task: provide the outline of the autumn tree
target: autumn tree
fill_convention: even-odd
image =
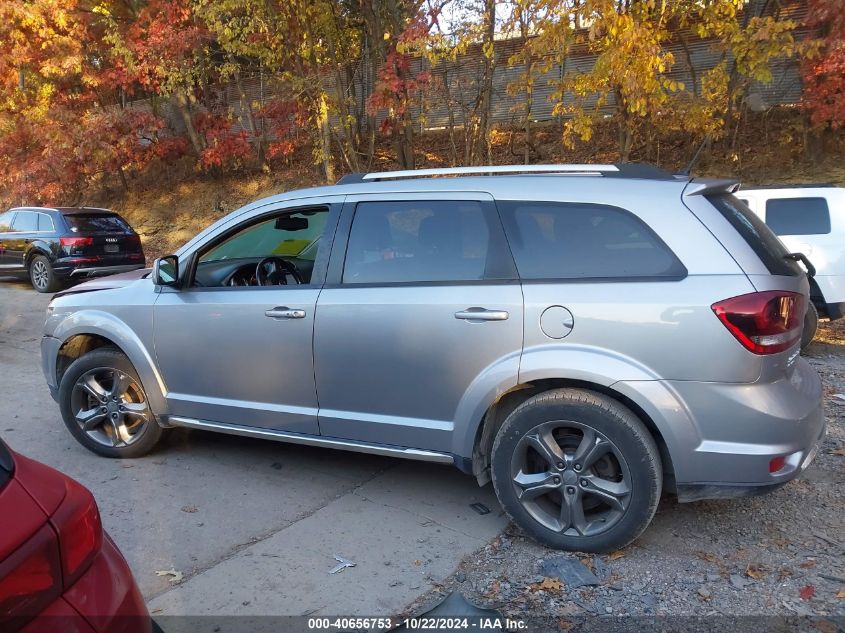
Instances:
[[[701,96],[714,125],[712,132],[715,137],[731,135],[731,139],[735,138],[738,124],[737,113],[748,95],[749,89],[754,82],[768,83],[772,82],[772,66],[775,62],[793,57],[799,49],[795,37],[797,23],[793,20],[780,18],[778,3],[761,0],[714,0],[699,6],[695,1],[681,24],[689,24],[701,38],[710,38],[719,55],[718,60],[714,67],[701,74]]]
[[[65,2],[9,0],[0,5],[0,165],[0,185],[14,201],[34,203],[79,200],[86,183],[101,175],[117,175],[126,187],[125,169],[141,169],[159,148],[154,141],[162,121],[148,113],[107,108],[114,95],[114,87],[110,79],[113,68],[109,65],[100,29],[91,6],[79,0]]]
[[[567,70],[559,84],[555,96],[555,113],[564,116],[564,143],[571,145],[577,137],[586,142],[592,138],[594,123],[610,111],[617,124],[620,161],[628,161],[636,135],[646,121],[657,116],[672,94],[684,88],[683,84],[671,78],[669,74],[675,62],[673,54],[664,47],[669,35],[669,25],[672,10],[670,3],[640,2],[620,3],[613,0],[584,0],[572,8],[579,22],[587,26],[586,31],[576,34],[575,44],[596,57],[592,68],[581,70]]]
[[[811,51],[802,64],[802,72],[804,85],[803,104],[809,113],[811,124],[817,128],[839,129],[845,125],[845,2],[841,0],[809,0],[807,25],[813,28],[818,37],[819,51]]]

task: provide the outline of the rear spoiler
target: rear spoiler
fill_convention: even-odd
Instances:
[[[683,191],[682,195],[686,196],[697,195],[706,195],[722,193],[732,193],[736,192],[740,185],[739,181],[728,179],[693,178],[686,186]]]

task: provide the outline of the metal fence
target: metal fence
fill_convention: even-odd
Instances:
[[[456,125],[461,125],[476,100],[483,75],[483,60],[479,47],[475,47],[455,61],[444,61],[432,67],[421,59],[414,60],[412,72],[430,70],[433,79],[422,91],[412,113],[421,130],[443,128],[449,125],[450,111]],[[508,63],[525,43],[520,38],[496,41],[491,118],[494,124],[507,125],[521,121],[524,114],[525,95],[521,92],[509,95],[508,86],[519,82],[526,69],[525,63]],[[669,77],[684,84],[685,91],[693,93],[700,88],[702,75],[719,63],[722,54],[715,41],[700,39],[687,32],[682,45],[680,36],[664,47],[673,54],[675,62],[669,73]],[[551,63],[547,72],[535,78],[531,116],[533,121],[548,121],[555,119],[553,95],[559,90],[559,83],[564,74],[589,71],[597,57],[585,51],[575,50],[568,55],[564,63]],[[756,94],[754,101],[756,108],[799,103],[802,89],[799,65],[797,59],[787,59],[772,64],[772,81],[768,83],[753,82],[748,94]],[[289,97],[285,84],[264,73],[241,78],[241,84],[246,93],[246,102],[254,111],[271,99]],[[237,85],[231,84],[209,87],[210,102],[234,116],[236,129],[243,125],[242,100]],[[356,102],[353,108],[363,116],[366,112],[366,104],[375,71],[365,61],[353,62],[354,91],[343,86],[342,94],[354,94]],[[181,119],[166,107],[162,113],[171,128],[178,132],[183,131]],[[789,18],[801,22],[806,14],[806,6],[799,2],[790,13]],[[335,95],[335,78],[326,76],[325,85],[330,94]],[[129,107],[149,108],[148,104],[136,100]],[[797,38],[805,37],[806,31],[798,30]],[[385,116],[380,112],[376,117],[377,122]]]

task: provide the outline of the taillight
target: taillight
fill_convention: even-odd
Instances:
[[[63,502],[49,519],[58,534],[61,556],[62,569],[65,587],[71,586],[90,565],[102,545],[103,532],[99,512],[94,498],[88,490],[69,478],[66,482],[67,493]]]
[[[49,526],[45,525],[12,554],[0,563],[0,631],[15,631],[45,608],[62,593],[62,574],[59,549],[55,533]]]
[[[141,240],[139,235],[135,234],[131,234],[125,238],[125,243],[126,243],[132,246],[141,247]]]
[[[61,237],[59,241],[62,248],[68,255],[73,255],[82,252],[82,248],[86,246],[90,246],[94,241],[92,237]]]
[[[60,245],[63,247],[78,247],[87,246],[93,244],[93,237],[60,237]]]
[[[711,308],[721,321],[745,348],[756,354],[771,354],[780,352],[790,348],[800,340],[806,307],[804,296],[798,293],[782,291],[764,291],[735,297],[714,303]]]

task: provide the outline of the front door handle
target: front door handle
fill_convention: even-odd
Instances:
[[[503,310],[490,310],[478,307],[472,307],[465,310],[456,312],[454,316],[457,319],[472,321],[503,321],[508,319],[509,313]]]
[[[305,318],[306,314],[305,310],[297,309],[293,309],[283,306],[279,306],[265,311],[265,316],[276,319],[300,319]]]

